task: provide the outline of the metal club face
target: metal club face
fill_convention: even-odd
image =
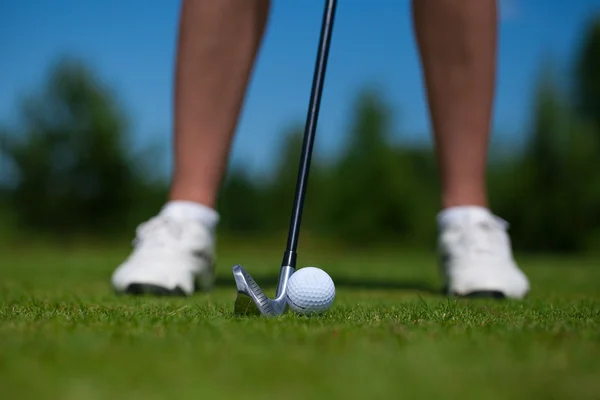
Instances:
[[[239,265],[233,266],[233,273],[237,288],[237,295],[233,312],[237,315],[252,315],[275,316],[281,315],[287,308],[286,298],[287,283],[295,268],[282,266],[275,299],[269,299],[255,281],[245,269]]]

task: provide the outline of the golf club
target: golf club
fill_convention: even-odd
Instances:
[[[313,79],[308,111],[304,134],[300,163],[286,249],[284,255],[274,300],[268,298],[251,276],[239,265],[233,266],[233,273],[237,288],[237,296],[234,309],[236,315],[253,315],[276,316],[282,314],[286,308],[286,295],[288,280],[294,272],[296,267],[297,249],[303,206],[308,179],[313,146],[321,99],[337,0],[326,0]]]

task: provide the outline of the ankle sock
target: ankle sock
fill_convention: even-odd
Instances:
[[[492,215],[489,209],[484,207],[478,206],[456,206],[454,207],[450,207],[443,210],[437,215],[437,221],[439,227],[444,227],[454,222],[455,221],[463,219],[467,217],[472,218],[488,218]]]
[[[190,219],[198,221],[210,229],[214,231],[219,221],[219,215],[216,210],[196,202],[188,201],[178,201],[168,201],[163,207],[160,213],[163,215],[169,215],[176,219]]]

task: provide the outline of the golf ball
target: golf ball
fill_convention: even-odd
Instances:
[[[335,288],[332,278],[324,271],[315,267],[306,267],[298,270],[293,274],[288,282],[287,297],[287,302],[291,309],[301,314],[307,315],[321,313],[325,311],[332,305],[335,295]]]

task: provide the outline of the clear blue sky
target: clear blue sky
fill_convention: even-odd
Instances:
[[[161,143],[166,165],[170,163],[170,150],[172,81],[179,2],[174,1],[62,0],[0,0],[0,122],[14,119],[18,97],[39,85],[51,62],[61,55],[76,55],[88,61],[102,78],[115,88],[130,113],[136,144]],[[409,12],[409,0],[339,0],[317,140],[318,153],[333,153],[340,147],[356,90],[370,83],[381,85],[396,115],[394,126],[400,139],[429,141],[429,126]],[[253,171],[265,171],[273,159],[284,129],[294,122],[304,122],[322,13],[322,1],[274,0],[269,26],[254,73],[233,151],[233,163],[243,163]],[[498,135],[519,135],[526,125],[533,87],[542,59],[551,54],[563,67],[567,67],[578,39],[591,13],[600,10],[600,0],[507,0],[502,2],[502,19],[500,37],[500,56],[495,125]]]

